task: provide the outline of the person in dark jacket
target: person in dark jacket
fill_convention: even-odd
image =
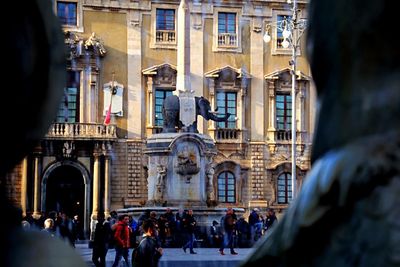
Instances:
[[[277,222],[277,218],[273,209],[267,209],[267,214],[264,225],[264,231],[266,232],[272,227],[275,222]]]
[[[222,243],[221,241],[221,245],[219,251],[221,255],[225,255],[224,250],[225,246],[230,248],[230,252],[233,256],[238,254],[234,249],[234,241],[236,229],[235,227],[236,223],[236,216],[233,209],[232,208],[228,208],[226,212],[226,215],[221,218],[221,225],[223,228],[223,233],[224,239]]]
[[[215,220],[212,222],[212,226],[210,228],[211,242],[211,246],[214,247],[220,247],[220,245],[222,241],[222,236],[220,232],[218,227],[219,223]]]
[[[105,267],[106,265],[106,255],[108,250],[108,246],[111,236],[111,228],[108,222],[106,220],[105,222],[105,217],[104,213],[99,213],[97,218],[98,222],[97,222],[95,230],[93,243],[92,260],[96,267],[100,267],[98,266]]]
[[[184,227],[187,233],[188,239],[187,243],[182,247],[185,253],[186,253],[186,249],[189,248],[190,250],[190,254],[198,254],[193,250],[193,246],[195,238],[194,233],[196,225],[196,221],[193,215],[193,210],[188,210],[188,212],[184,217],[182,220]]]
[[[153,221],[149,219],[143,222],[142,227],[144,233],[143,238],[137,247],[132,254],[132,267],[157,267],[160,259],[163,253],[163,249],[159,246],[156,239],[157,231]]]

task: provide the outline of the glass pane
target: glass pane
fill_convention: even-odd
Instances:
[[[223,93],[218,92],[217,95],[217,100],[225,100],[225,94]]]
[[[164,95],[163,91],[159,90],[156,90],[156,92],[155,97],[158,98],[163,98]]]

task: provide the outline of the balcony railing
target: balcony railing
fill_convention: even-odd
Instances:
[[[290,141],[292,138],[291,134],[291,130],[279,130],[275,131],[275,140],[278,141]]]
[[[221,128],[217,128],[215,132],[215,138],[217,141],[230,140],[236,140],[240,139],[240,131],[239,129]]]
[[[55,123],[51,125],[51,126],[48,132],[45,137],[53,139],[72,139],[70,138],[77,139],[117,139],[116,130],[116,125],[106,125],[94,123]]]
[[[175,43],[176,38],[175,37],[175,31],[165,30],[157,30],[156,33],[156,43],[165,43],[169,44],[171,43]]]
[[[227,47],[236,47],[238,46],[237,35],[236,33],[219,33],[218,36],[218,46]]]

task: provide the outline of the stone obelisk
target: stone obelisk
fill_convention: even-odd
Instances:
[[[177,84],[176,86],[180,102],[180,121],[184,124],[183,130],[196,121],[196,114],[194,93],[191,89],[190,76],[191,75],[190,70],[190,14],[188,0],[181,0],[178,11],[177,52]]]

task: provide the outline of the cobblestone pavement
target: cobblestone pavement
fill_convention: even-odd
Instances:
[[[240,261],[242,261],[254,249],[250,248],[235,249],[238,253],[238,255],[233,255],[229,254],[229,249],[225,249],[226,255],[220,255],[218,249],[219,248],[195,248],[196,253],[195,255],[186,253],[180,248],[166,248],[160,262],[160,267],[195,267],[200,266],[204,267],[208,266],[223,267],[227,266],[232,267],[238,266]],[[81,255],[85,262],[90,266],[94,266],[91,260],[92,254],[92,249],[88,248],[88,244],[76,244],[76,249],[79,255]],[[115,249],[110,249],[107,254],[106,262],[108,267],[112,265],[115,255]],[[131,255],[132,249],[129,252],[129,260]],[[121,262],[119,266],[124,266]]]

